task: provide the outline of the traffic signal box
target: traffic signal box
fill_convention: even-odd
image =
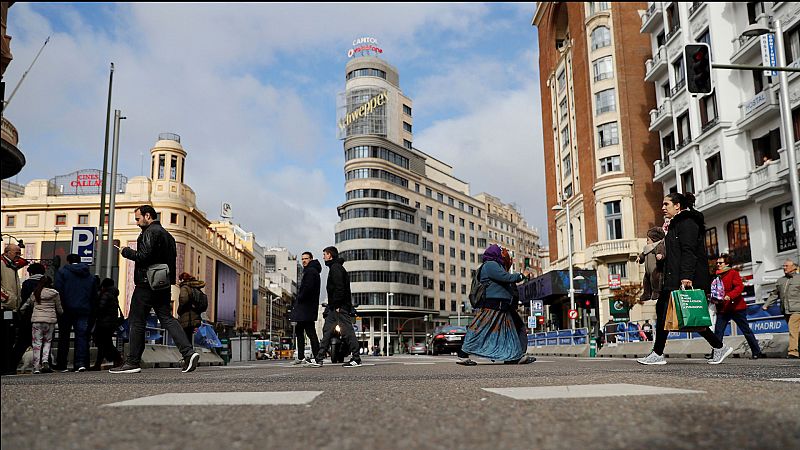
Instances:
[[[710,94],[713,90],[713,84],[711,74],[711,63],[710,48],[708,44],[702,43],[693,43],[684,46],[684,65],[686,72],[687,89],[692,94],[699,94],[703,95]]]
[[[597,296],[593,296],[589,298],[584,298],[576,300],[576,307],[580,308],[589,309],[594,309],[598,308]]]

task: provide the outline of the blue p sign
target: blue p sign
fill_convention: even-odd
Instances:
[[[71,253],[79,255],[81,259],[81,262],[91,264],[93,263],[93,254],[96,229],[95,227],[73,227],[71,247]]]

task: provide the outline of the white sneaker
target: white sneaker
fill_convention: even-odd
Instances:
[[[708,362],[708,364],[714,364],[714,365],[722,363],[729,355],[733,353],[733,348],[729,346],[723,346],[722,348],[713,350],[712,357]]]
[[[644,358],[640,358],[636,360],[639,363],[645,365],[666,365],[666,360],[663,355],[659,355],[652,351],[648,356]]]
[[[297,359],[299,360],[295,360],[289,365],[294,366],[298,366],[306,363],[305,359]]]
[[[86,370],[86,368],[84,366],[80,366],[77,370],[77,372],[85,372]]]

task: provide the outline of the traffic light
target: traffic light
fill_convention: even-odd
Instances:
[[[591,296],[593,297],[589,297],[581,299],[577,301],[576,302],[576,306],[580,308],[589,309],[593,309],[598,307],[597,300],[596,302],[597,298],[596,296]]]
[[[684,46],[684,65],[686,69],[686,78],[688,91],[693,94],[709,94],[713,91],[713,86],[711,74],[711,67],[710,46],[705,43],[693,43]]]

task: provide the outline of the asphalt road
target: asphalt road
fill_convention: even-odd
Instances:
[[[704,360],[670,359],[666,366],[641,367],[632,360],[541,357],[534,365],[505,365],[482,360],[478,367],[457,366],[453,357],[395,356],[388,358],[364,358],[365,367],[349,368],[327,364],[321,368],[289,367],[285,361],[253,362],[224,367],[203,367],[188,375],[174,369],[151,369],[128,375],[95,372],[2,377],[1,440],[2,449],[289,449],[478,449],[665,448],[736,448],[781,449],[800,448],[800,383],[770,379],[799,379],[800,365],[797,361],[729,359],[720,366],[708,366]],[[322,391],[305,405],[275,405],[103,406],[118,402],[169,393],[250,392],[284,392],[289,391]],[[606,383],[675,388],[701,392],[659,395],[517,400],[484,389],[548,387],[545,392],[565,391],[580,396],[581,388],[559,388],[555,386],[594,385],[586,391],[598,393]],[[222,396],[255,401],[258,394]]]

